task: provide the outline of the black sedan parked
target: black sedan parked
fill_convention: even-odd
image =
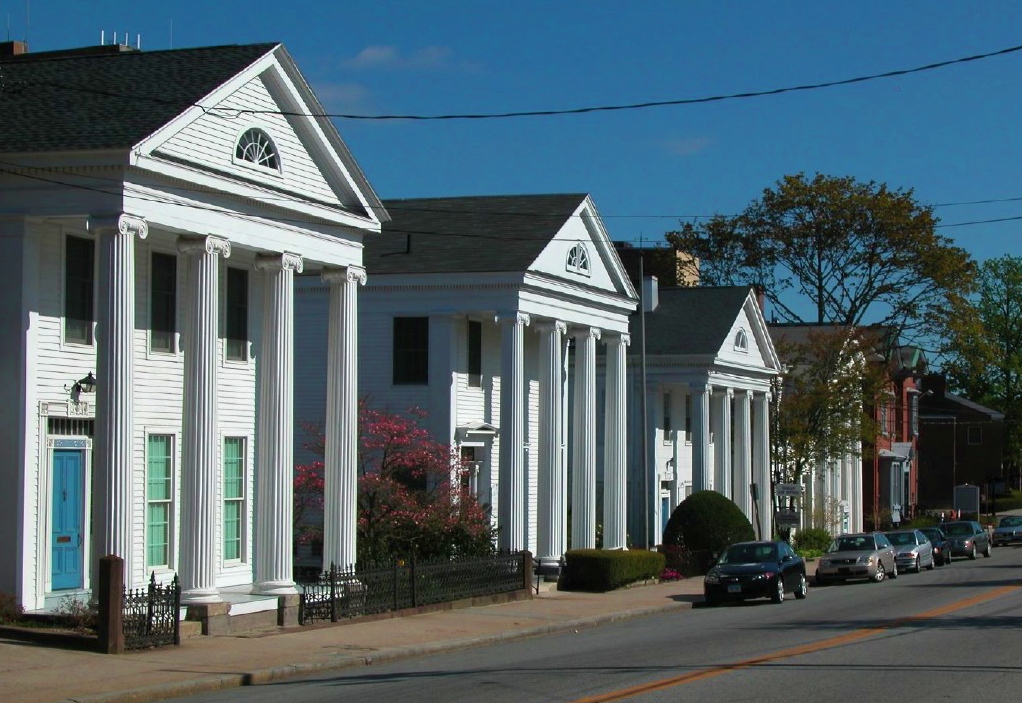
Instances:
[[[759,541],[738,543],[730,546],[706,575],[704,579],[704,593],[706,604],[712,606],[728,600],[739,601],[754,598],[769,598],[775,603],[783,603],[786,593],[793,593],[797,599],[803,599],[809,594],[804,560],[796,554],[786,542]]]
[[[934,564],[938,566],[949,564],[951,563],[951,548],[950,541],[942,529],[938,527],[921,527],[919,529],[930,541],[933,546],[933,552]]]
[[[982,553],[985,557],[991,557],[991,544],[988,533],[977,521],[955,521],[943,523],[942,528],[948,536],[951,542],[951,551],[953,557],[964,556],[975,560],[978,553]]]

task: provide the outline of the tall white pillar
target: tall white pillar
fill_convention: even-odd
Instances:
[[[733,396],[733,389],[727,388],[713,395],[714,406],[713,414],[714,464],[715,471],[714,490],[729,498],[733,498],[732,481],[732,421],[731,404]]]
[[[357,302],[358,286],[366,283],[366,271],[360,267],[350,266],[345,269],[325,272],[321,278],[330,285],[328,317],[327,388],[324,470],[324,540],[323,569],[328,570],[332,564],[341,569],[348,569],[356,564],[358,417],[357,377]]]
[[[689,388],[692,395],[692,430],[693,434],[692,443],[692,486],[693,492],[711,489],[710,442],[710,405],[711,387],[707,385],[694,385]]]
[[[773,539],[773,509],[771,497],[772,468],[770,458],[769,417],[769,409],[770,393],[754,394],[753,406],[754,405],[755,422],[753,430],[753,474],[758,490],[759,533],[762,539]]]
[[[752,479],[752,438],[751,415],[752,391],[742,390],[736,393],[735,400],[735,408],[734,477],[733,500],[751,522],[755,519],[752,509],[750,486]]]
[[[563,336],[568,328],[563,321],[540,322],[537,326],[540,336],[539,381],[539,462],[537,545],[537,556],[540,573],[555,573],[559,571],[560,560],[567,548],[567,470],[562,450]]]
[[[626,390],[627,385],[626,366],[627,349],[630,339],[627,333],[607,338],[605,431],[604,442],[603,543],[604,549],[625,549],[627,545],[627,462],[626,421],[627,417]]]
[[[575,549],[595,547],[596,496],[596,454],[595,369],[596,343],[602,332],[596,328],[583,328],[573,333],[576,345],[574,384],[574,417],[571,518],[571,547]]]
[[[99,257],[97,332],[95,452],[93,525],[92,529],[93,561],[113,553],[124,560],[126,585],[133,585],[141,573],[136,574],[136,561],[132,546],[133,509],[132,470],[134,461],[133,368],[134,351],[133,346],[135,299],[135,238],[146,239],[148,227],[144,219],[123,215],[89,218],[88,227],[97,234]]]
[[[669,482],[670,500],[670,507],[672,512],[684,499],[683,484],[681,472],[681,465],[682,449],[686,443],[687,399],[687,392],[674,391],[671,395],[672,406],[671,411],[671,418],[679,418],[673,422],[674,426],[672,433],[672,457],[673,479]]]
[[[179,251],[187,257],[188,279],[186,294],[186,323],[183,331],[184,355],[184,396],[181,464],[181,536],[179,573],[183,603],[216,602],[221,600],[216,584],[217,561],[216,526],[219,510],[219,442],[217,416],[217,373],[219,256],[230,257],[230,241],[218,237],[208,236],[197,238],[181,238],[178,244]]]
[[[255,591],[262,594],[283,595],[297,593],[293,576],[293,544],[294,422],[293,399],[294,355],[294,274],[303,270],[303,259],[295,254],[284,254],[259,257],[256,267],[264,271],[264,290],[262,340],[259,358],[259,395],[256,475],[255,479],[257,506],[255,517]]]
[[[514,552],[526,548],[526,516],[524,434],[525,399],[524,394],[524,328],[530,323],[529,315],[519,312],[498,317],[502,330],[500,397],[500,429],[498,505],[498,547]]]
[[[861,455],[852,455],[852,467],[851,522],[850,530],[855,532],[862,531],[863,527],[863,502],[862,479],[862,462]]]

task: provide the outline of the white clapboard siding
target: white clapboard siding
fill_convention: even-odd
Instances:
[[[209,112],[175,135],[157,149],[157,153],[200,166],[208,165],[219,171],[234,174],[308,199],[331,204],[340,204],[340,200],[325,178],[285,116],[273,113],[282,110],[269,94],[261,78],[256,78],[241,87],[217,106],[220,110]],[[235,161],[234,153],[238,138],[250,127],[260,128],[269,134],[277,148],[281,165],[280,175]],[[224,118],[233,111],[237,111],[238,117],[233,119]]]

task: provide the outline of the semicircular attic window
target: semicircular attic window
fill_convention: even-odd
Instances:
[[[748,339],[747,334],[744,329],[739,329],[734,340],[734,347],[735,351],[748,352]]]
[[[280,161],[277,149],[273,141],[266,132],[258,128],[250,128],[240,135],[235,151],[235,160],[245,162],[276,172],[280,172]]]
[[[589,255],[584,245],[579,243],[572,247],[568,254],[566,264],[566,271],[587,276],[591,275]]]

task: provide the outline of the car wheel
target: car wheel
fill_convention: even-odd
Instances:
[[[885,580],[886,576],[886,572],[884,567],[882,563],[878,563],[875,573],[872,580],[876,583],[879,583]]]
[[[896,561],[892,562],[892,569],[887,575],[888,578],[892,580],[898,578],[899,574]]]
[[[815,584],[818,586],[824,586],[829,584],[831,582],[827,578],[821,575],[820,575],[818,571],[815,575]]]
[[[929,563],[927,567],[927,570],[933,570],[937,564],[936,559],[931,552],[931,558]]]
[[[719,600],[715,597],[707,593],[704,596],[705,605],[708,607],[714,607],[719,604]]]
[[[921,561],[921,557],[917,555],[916,560],[914,566],[914,572],[917,573],[921,573],[922,569]]]
[[[771,596],[772,603],[783,603],[785,597],[784,582],[782,575],[778,575],[775,581],[775,586],[774,591]]]
[[[990,558],[992,554],[992,552],[990,544],[988,543],[985,548],[983,554],[985,558]]]
[[[974,542],[973,544],[968,558],[971,560],[976,560],[977,558],[977,552]]]
[[[799,581],[794,593],[796,599],[805,599],[808,594],[808,583],[805,574],[800,574]]]
[[[949,548],[945,554],[944,561],[945,566],[946,565],[950,565],[952,562],[952,556]]]

